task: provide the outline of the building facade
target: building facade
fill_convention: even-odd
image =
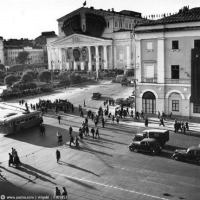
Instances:
[[[29,57],[28,55],[29,60],[25,63],[28,64],[39,64],[44,63],[44,54],[43,49],[34,49],[31,47],[8,47],[4,49],[5,61],[5,65],[7,65],[11,67],[15,65],[18,65],[16,57],[17,59],[19,52],[25,51],[29,52]]]
[[[143,110],[144,113],[151,114],[155,114],[163,112],[168,115],[170,114],[185,117],[200,117],[200,38],[200,8],[194,8],[190,10],[186,7],[181,10],[177,14],[154,21],[150,21],[136,27],[135,33],[136,45],[136,76],[137,80],[136,93],[136,98],[137,112]]]
[[[0,64],[4,64],[4,50],[3,37],[0,37]]]
[[[114,9],[105,11],[101,9],[97,10],[92,7],[88,8],[82,7],[58,19],[58,37],[48,40],[47,48],[48,52],[48,67],[52,70],[74,70],[97,71],[100,69],[110,69],[119,68],[126,69],[133,68],[133,63],[134,48],[133,31],[135,24],[139,23],[143,20],[140,13],[125,10],[120,12],[115,12]]]

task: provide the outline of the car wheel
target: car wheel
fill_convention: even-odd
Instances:
[[[134,147],[129,147],[130,151],[134,151],[135,150]]]
[[[180,159],[178,158],[180,157],[176,156],[173,158],[178,161]]]

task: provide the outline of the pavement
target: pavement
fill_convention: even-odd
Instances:
[[[68,129],[70,124],[73,128],[73,134],[76,135],[80,126],[84,119],[79,117],[78,110],[74,113],[70,112],[66,114],[60,112],[62,119],[60,125],[54,112],[49,112],[44,115],[44,122],[46,130],[46,137],[39,136],[39,131],[37,127],[18,135],[14,135],[6,136],[0,135],[0,190],[0,195],[5,195],[5,199],[26,199],[46,199],[53,199],[53,189],[56,185],[60,188],[64,186],[67,188],[69,199],[78,200],[98,200],[131,199],[145,200],[158,199],[167,200],[168,198],[158,196],[159,191],[154,194],[155,187],[149,185],[148,190],[152,187],[152,191],[144,192],[140,192],[136,186],[138,181],[136,177],[134,185],[131,181],[129,186],[125,187],[127,180],[117,169],[119,164],[116,160],[116,155],[123,157],[126,150],[126,139],[113,142],[112,141],[116,134],[119,135],[117,126],[114,130],[110,119],[106,119],[106,126],[111,127],[109,134],[100,131],[100,137],[102,133],[102,141],[92,140],[91,137],[85,138],[86,142],[81,142],[81,146],[84,147],[81,151],[73,147],[69,148],[69,138]],[[159,125],[159,118],[149,117],[149,124],[146,128],[143,120],[135,120],[130,117],[128,117],[119,121],[122,129],[126,130],[127,136],[132,137],[132,127],[138,128],[138,130],[150,128],[165,129],[172,131],[174,130],[174,119],[169,119],[165,120],[165,127]],[[12,167],[8,167],[8,152],[10,152],[12,147],[16,148],[23,164],[19,169]],[[186,131],[185,135],[191,135],[200,136],[200,123],[189,122],[189,131]],[[64,145],[58,146],[56,136],[58,130],[63,136]],[[61,152],[61,160],[60,164],[56,164],[55,154],[56,148]],[[115,176],[111,176],[111,173],[119,173],[119,186]],[[109,106],[110,111],[114,114],[115,106]],[[94,126],[93,122],[89,119],[89,127]],[[91,109],[87,105],[85,109]],[[122,170],[131,170],[125,168]],[[136,198],[132,198],[134,194]],[[97,109],[92,110],[97,112]],[[2,200],[4,197],[0,196]]]

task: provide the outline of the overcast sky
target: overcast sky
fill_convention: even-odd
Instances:
[[[57,19],[83,6],[84,0],[0,0],[0,35],[5,39],[15,38],[18,39],[23,38],[34,39],[39,36],[41,32],[48,31],[54,31],[58,33],[57,23]],[[141,12],[143,16],[154,14],[173,13],[178,12],[178,10],[184,6],[189,6],[189,8],[200,7],[200,0],[86,0],[86,7],[90,7],[92,6],[96,9],[102,9],[107,10],[113,8],[118,12],[122,10],[130,10],[138,12]]]

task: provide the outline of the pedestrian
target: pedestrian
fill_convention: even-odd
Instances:
[[[73,104],[71,104],[71,108],[72,112],[74,112],[74,108]]]
[[[187,121],[185,122],[186,130],[189,131],[189,126]]]
[[[69,126],[69,135],[72,136],[72,132],[73,130],[72,126]]]
[[[61,116],[59,114],[57,118],[58,118],[58,121],[60,125]]]
[[[93,137],[94,139],[94,136],[95,130],[92,126],[91,131]]]
[[[164,126],[165,126],[163,117],[161,115],[160,119],[160,123],[159,126],[163,125]]]
[[[105,120],[103,116],[102,118],[102,125],[103,129],[105,125]]]
[[[115,119],[114,115],[112,115],[112,123],[114,123]]]
[[[144,119],[144,114],[142,110],[141,111],[141,119]]]
[[[84,101],[84,108],[86,106],[85,99]]]
[[[160,119],[160,112],[158,110],[158,119]]]
[[[72,142],[75,146],[74,139],[74,138],[71,134],[70,139],[70,147]]]
[[[148,127],[148,118],[146,116],[145,121],[145,126]]]
[[[61,157],[61,155],[59,150],[56,150],[56,157],[57,163],[58,163]]]
[[[133,119],[133,110],[131,110],[131,116]]]
[[[117,124],[119,124],[119,116],[117,116],[116,119]]]
[[[89,131],[88,124],[85,128],[86,135],[89,136]]]
[[[10,152],[9,154],[9,159],[8,164],[9,168],[12,163],[13,166],[13,156]]]
[[[75,137],[75,145],[78,149],[79,145],[79,141],[78,143],[79,139],[77,135]]]
[[[59,189],[57,188],[59,187],[55,187],[54,192],[54,197],[55,199],[59,199],[61,195],[61,193]]]
[[[68,198],[68,194],[65,187],[63,187],[63,190],[61,194],[62,195],[62,199],[67,200]]]
[[[62,135],[63,134],[59,133],[58,140],[58,144],[60,144],[61,146],[62,142]]]
[[[95,132],[96,134],[96,139],[97,137],[98,135],[98,138],[100,138],[99,133],[99,129],[97,128]]]

